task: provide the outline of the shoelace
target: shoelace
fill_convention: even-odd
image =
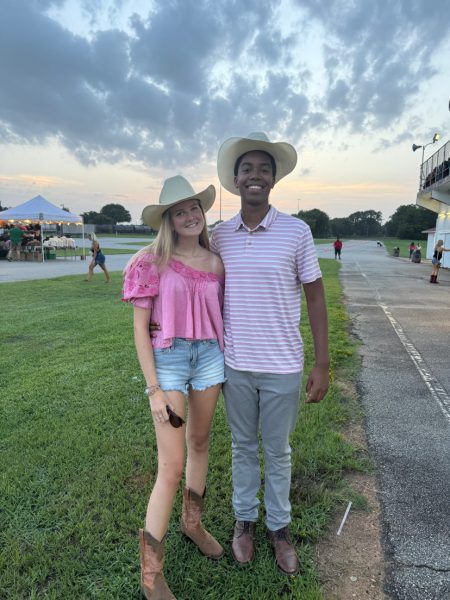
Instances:
[[[242,534],[249,533],[250,531],[250,526],[251,522],[249,521],[243,521],[243,525],[242,529],[240,533]]]
[[[279,541],[285,540],[290,542],[287,528],[281,528],[283,529],[278,530],[273,533],[274,538],[278,541]]]

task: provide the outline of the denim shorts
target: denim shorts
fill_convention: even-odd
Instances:
[[[98,252],[96,256],[96,260],[95,261],[96,265],[102,265],[104,264],[106,259],[105,255],[102,254],[104,253]]]
[[[174,338],[171,346],[167,348],[157,348],[153,349],[158,380],[162,390],[167,391],[178,391],[188,395],[189,385],[194,390],[201,391],[225,381],[224,370],[224,356],[216,339],[191,341],[181,338]]]

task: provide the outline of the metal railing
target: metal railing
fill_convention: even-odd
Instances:
[[[449,141],[438,150],[426,161],[421,166],[421,174],[420,178],[421,186],[421,190],[424,190],[446,178],[449,176],[450,158],[450,141]]]

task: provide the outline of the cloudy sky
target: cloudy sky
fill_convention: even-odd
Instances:
[[[413,154],[411,144],[426,144],[437,130],[443,139],[425,150],[425,158],[450,138],[450,91],[448,1],[436,0],[246,0],[1,0],[0,40],[0,202],[11,208],[38,194],[77,213],[99,209],[108,202],[124,204],[138,223],[143,206],[156,201],[164,178],[183,173],[198,190],[213,182],[219,191],[215,162],[221,141],[261,129],[272,139],[292,142],[300,157],[296,170],[274,188],[272,199],[275,206],[290,213],[301,209],[322,208],[332,219],[360,210],[379,209],[386,220],[400,204],[414,203],[419,178],[420,150]],[[221,218],[231,217],[238,209],[239,198],[222,191]],[[219,218],[219,200],[209,214],[210,223]]]

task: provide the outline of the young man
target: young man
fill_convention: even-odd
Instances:
[[[245,138],[231,138],[220,147],[218,158],[218,171],[220,182],[228,191],[241,197],[241,212],[232,219],[217,226],[211,239],[212,249],[219,253],[224,263],[226,275],[224,310],[226,381],[223,388],[228,419],[232,434],[233,504],[236,520],[232,548],[234,559],[241,564],[250,563],[254,556],[254,535],[259,503],[257,496],[261,483],[258,453],[258,432],[260,427],[265,458],[265,484],[264,499],[268,532],[278,566],[285,573],[291,575],[298,572],[298,559],[287,529],[292,517],[289,496],[291,481],[291,453],[289,438],[297,419],[303,364],[303,348],[299,330],[302,285],[305,293],[315,349],[315,363],[306,385],[308,403],[320,402],[327,392],[329,380],[329,363],[327,333],[327,316],[321,275],[310,229],[303,221],[280,212],[269,204],[269,195],[276,182],[296,168],[297,156],[295,149],[288,143],[271,143],[264,133],[254,133]]]

